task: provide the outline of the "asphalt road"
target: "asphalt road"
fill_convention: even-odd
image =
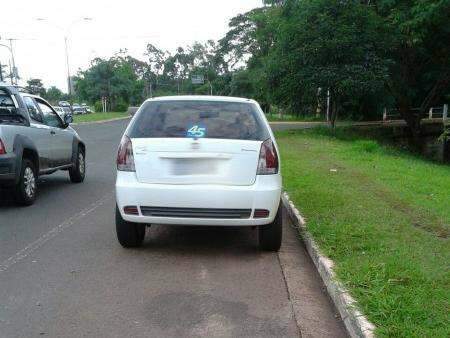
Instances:
[[[140,249],[126,250],[119,246],[115,236],[114,219],[114,207],[115,151],[127,121],[116,121],[103,124],[81,125],[75,127],[87,143],[87,178],[83,184],[74,185],[69,182],[67,173],[62,172],[40,178],[39,195],[35,205],[25,208],[16,206],[5,191],[0,191],[0,337],[194,337],[201,336],[232,337],[339,337],[346,336],[342,324],[323,289],[321,281],[294,230],[286,221],[283,245],[279,254],[259,252],[256,246],[255,230],[247,229],[153,226],[147,230],[145,245]]]

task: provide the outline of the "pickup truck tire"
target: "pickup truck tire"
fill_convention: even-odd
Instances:
[[[127,248],[140,247],[142,244],[145,236],[145,232],[146,228],[145,224],[136,223],[128,222],[123,219],[117,206],[116,207],[116,231],[118,240],[122,247]]]
[[[85,163],[85,154],[82,148],[78,147],[77,153],[76,157],[75,162],[71,168],[69,168],[69,174],[71,182],[76,183],[80,183],[84,181],[85,175],[86,166]]]
[[[258,227],[259,246],[261,250],[268,251],[277,251],[280,249],[282,240],[282,225],[283,221],[282,214],[282,207],[280,203],[277,213],[273,222],[266,225],[262,225]]]
[[[22,162],[19,180],[17,184],[14,189],[14,193],[16,201],[20,204],[26,206],[32,205],[36,199],[37,187],[37,180],[36,169],[32,161],[28,159],[24,158]]]

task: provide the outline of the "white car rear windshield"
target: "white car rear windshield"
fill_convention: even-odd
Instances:
[[[268,139],[269,135],[255,104],[251,103],[210,101],[158,101],[154,102],[147,102],[139,111],[128,132],[128,136],[132,138],[206,138],[252,140],[262,141]]]

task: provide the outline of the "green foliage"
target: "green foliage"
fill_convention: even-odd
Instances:
[[[380,150],[380,146],[379,145],[376,141],[368,140],[357,140],[359,141],[355,141],[353,145],[354,149],[361,152],[373,153]]]
[[[115,110],[120,111],[126,111],[129,105],[122,97],[119,97],[115,103]]]
[[[99,121],[104,121],[118,118],[122,118],[131,117],[125,112],[105,112],[107,113],[99,112],[95,112],[97,113],[79,115],[75,115],[74,118],[74,123],[92,122]]]
[[[80,72],[76,82],[76,91],[78,96],[83,100],[90,102],[100,101],[102,97],[107,97],[108,110],[115,110],[118,108],[123,108],[124,105],[140,103],[142,100],[141,92],[143,87],[137,76],[133,63],[129,59],[119,55],[106,60],[97,58],[92,61],[91,66],[88,70]]]
[[[48,88],[44,96],[49,102],[55,105],[57,105],[59,101],[66,100],[68,99],[67,95],[62,92],[61,90],[54,86],[50,86],[52,87]]]
[[[98,113],[103,111],[103,108],[102,101],[95,101],[94,106],[94,110],[97,114]]]
[[[277,135],[283,166],[283,173],[285,188],[306,219],[308,228],[324,253],[334,260],[336,274],[356,299],[362,311],[377,326],[376,337],[448,337],[449,272],[447,268],[450,257],[450,248],[448,244],[450,211],[449,207],[450,167],[428,162],[406,154],[394,152],[389,148],[371,146],[363,138],[358,143],[361,147],[354,145],[359,136],[343,131],[351,142],[326,135],[321,130],[281,132]]]
[[[295,110],[299,108],[293,102],[315,104],[318,88],[324,88],[319,94],[324,100],[327,88],[330,92],[332,99],[332,113],[337,114],[345,105],[358,104],[360,99],[381,94],[388,76],[389,59],[385,56],[389,46],[387,33],[383,28],[383,24],[374,11],[359,2],[331,0],[308,0],[300,2],[290,1],[290,6],[283,11],[277,42],[269,59],[269,76],[274,85],[276,99],[289,105]]]
[[[432,106],[450,98],[450,27],[448,23],[450,0],[382,0],[375,2],[344,0],[263,0],[263,6],[238,15],[230,20],[228,33],[218,41],[197,42],[185,47],[178,47],[172,54],[151,44],[146,45],[145,60],[139,60],[128,55],[123,51],[108,59],[95,59],[88,70],[80,72],[76,87],[79,100],[93,102],[108,97],[108,110],[127,105],[137,105],[150,96],[182,94],[209,94],[213,89],[213,94],[250,97],[258,100],[267,113],[275,105],[286,113],[308,118],[324,117],[327,93],[330,92],[332,123],[339,116],[356,120],[378,119],[384,107],[398,108],[414,132],[420,127],[419,118]],[[204,75],[204,85],[195,85],[190,82],[193,75]],[[413,108],[420,107],[419,113],[413,113]]]
[[[27,81],[27,84],[26,89],[31,93],[35,95],[39,95],[44,97],[46,93],[46,91],[44,87],[41,79],[37,79],[35,78]]]
[[[450,11],[450,0],[414,0],[405,2],[404,0],[382,0],[377,2],[377,13],[383,19],[391,34],[395,40],[391,47],[390,54],[394,61],[390,68],[390,78],[388,82],[390,92],[395,99],[395,104],[410,125],[416,130],[420,128],[419,120],[421,115],[425,115],[431,106],[441,103],[449,93],[450,75],[450,29],[448,23],[448,19]],[[415,113],[410,109],[420,107],[419,113]]]

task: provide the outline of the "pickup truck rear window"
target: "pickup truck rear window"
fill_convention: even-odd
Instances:
[[[0,89],[0,124],[21,124],[25,122],[25,120],[23,116],[17,113],[17,109],[13,100],[9,93],[3,89]]]
[[[11,114],[13,111],[15,107],[15,106],[14,102],[9,94],[5,91],[1,89],[0,90],[0,115],[5,114]]]
[[[129,138],[213,138],[220,139],[265,140],[270,136],[254,103],[210,101],[156,101],[146,103],[139,111],[128,132]]]

